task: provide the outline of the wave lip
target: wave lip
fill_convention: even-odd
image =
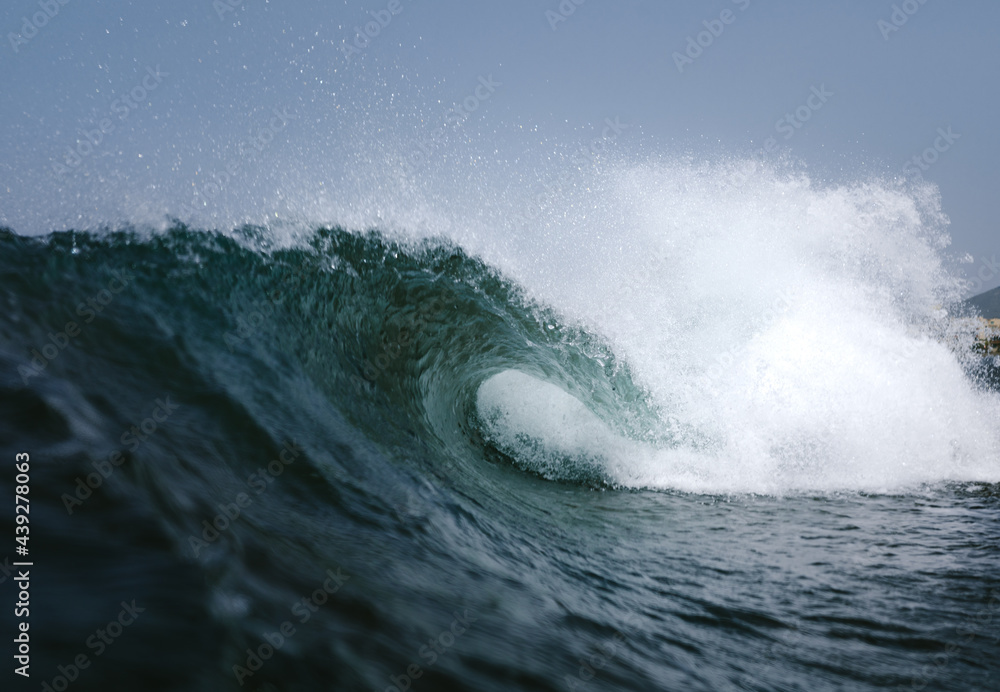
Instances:
[[[182,305],[176,331],[200,335],[198,357],[207,363],[263,367],[253,359],[290,363],[366,436],[404,448],[416,438],[443,464],[477,465],[486,442],[521,468],[552,480],[715,493],[782,493],[849,490],[894,491],[947,481],[1000,481],[1000,397],[969,378],[972,340],[953,330],[958,281],[947,269],[947,233],[935,191],[877,182],[830,187],[748,162],[697,165],[677,163],[611,167],[591,181],[585,200],[569,189],[538,222],[535,234],[508,234],[503,209],[485,208],[477,223],[454,224],[448,238],[426,237],[404,211],[394,217],[391,235],[323,227],[290,236],[280,224],[225,236],[178,228],[138,239],[134,234],[59,234],[17,249],[10,239],[9,272],[17,275],[18,253],[26,257],[48,245],[68,271],[51,302],[70,304],[103,288],[104,272],[87,276],[79,256],[100,257],[100,267],[144,266],[141,295],[116,297],[115,307],[171,304],[180,289],[202,302],[201,311]]]

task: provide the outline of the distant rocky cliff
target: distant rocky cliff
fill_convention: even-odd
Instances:
[[[976,308],[983,317],[989,319],[1000,319],[1000,286],[998,288],[985,292],[967,300],[966,303]]]

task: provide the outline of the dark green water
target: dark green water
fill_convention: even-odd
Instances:
[[[685,429],[653,429],[660,415],[606,342],[529,300],[515,284],[447,242],[404,247],[377,235],[321,229],[297,249],[270,249],[263,231],[246,229],[241,240],[179,228],[159,236],[56,234],[40,241],[0,234],[0,451],[10,463],[18,451],[31,454],[33,688],[75,676],[70,689],[269,690],[1000,690],[1000,488],[986,483],[941,483],[895,495],[791,493],[785,496],[709,495],[619,487],[589,459],[567,459],[556,479],[527,461],[531,445],[498,444],[476,405],[481,384],[510,369],[559,386],[621,437],[652,445],[698,441]],[[133,601],[143,611],[108,644],[91,638]],[[0,485],[12,497],[13,473],[4,473]],[[14,632],[12,612],[5,608],[5,632]],[[81,653],[89,666],[72,668]]]

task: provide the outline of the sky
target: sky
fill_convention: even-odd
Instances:
[[[484,2],[389,0],[326,2],[315,0],[175,0],[167,4],[121,0],[6,0],[0,12],[0,224],[26,234],[191,216],[216,226],[281,217],[339,199],[342,209],[380,204],[378,194],[350,195],[354,188],[378,189],[384,197],[402,194],[386,177],[402,161],[409,177],[451,175],[456,185],[475,178],[478,162],[499,158],[527,186],[537,165],[608,135],[633,152],[700,158],[773,156],[796,161],[815,181],[920,178],[938,186],[953,242],[950,252],[970,258],[965,269],[981,291],[1000,285],[998,229],[993,207],[998,179],[1000,89],[1000,4],[986,0],[852,0],[824,3],[752,0],[556,0]]]

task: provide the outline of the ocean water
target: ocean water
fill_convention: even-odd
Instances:
[[[31,455],[33,686],[77,689],[252,690],[996,690],[1000,688],[1000,406],[992,363],[975,356],[948,250],[947,224],[934,191],[872,181],[834,186],[746,161],[699,165],[681,161],[624,167],[533,201],[530,191],[499,194],[443,225],[425,196],[368,219],[345,210],[308,209],[309,223],[243,225],[220,230],[178,222],[64,230],[33,238],[0,231],[0,446],[6,459]],[[15,479],[4,473],[0,485],[9,497]],[[107,628],[129,607],[128,625]]]

